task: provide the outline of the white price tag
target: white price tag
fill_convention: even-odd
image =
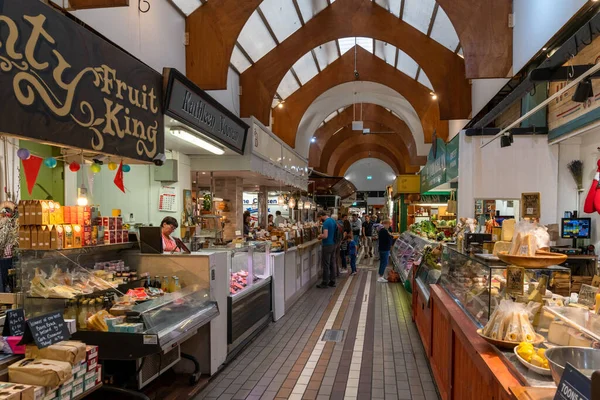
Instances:
[[[530,207],[530,208],[525,209],[527,210],[527,214],[533,214],[534,210],[534,209]]]
[[[143,344],[146,345],[157,345],[158,343],[158,336],[156,335],[144,335],[143,340]]]
[[[236,236],[241,236],[242,234],[243,233],[239,230],[236,230],[235,233]]]

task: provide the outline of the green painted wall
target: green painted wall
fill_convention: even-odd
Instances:
[[[57,166],[53,169],[48,168],[43,163],[40,169],[36,183],[31,196],[28,194],[27,185],[24,173],[22,169],[20,171],[20,199],[25,200],[30,200],[34,199],[39,200],[48,199],[48,194],[40,187],[42,187],[51,195],[53,200],[58,202],[63,205],[65,204],[64,197],[65,190],[64,175],[64,163],[59,161]],[[34,142],[21,140],[19,144],[21,148],[28,148],[32,154],[44,158],[52,156],[56,157],[60,157],[60,149],[52,146],[40,144]]]

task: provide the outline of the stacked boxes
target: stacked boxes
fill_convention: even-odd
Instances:
[[[45,250],[77,248],[107,244],[128,243],[128,231],[123,229],[123,222],[121,217],[100,217],[98,206],[64,206],[52,201],[33,200],[19,202],[19,245],[20,249]]]
[[[44,388],[42,387],[12,383],[0,382],[0,400],[42,400],[44,396],[45,392]]]
[[[101,224],[104,230],[104,242],[107,244],[127,243],[129,240],[128,234],[128,230],[123,230],[123,221],[121,217],[101,217]]]

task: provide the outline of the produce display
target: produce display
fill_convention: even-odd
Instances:
[[[535,367],[544,369],[550,372],[548,361],[545,355],[546,349],[542,348],[534,347],[532,343],[526,342],[521,342],[515,349],[517,355],[525,361]]]

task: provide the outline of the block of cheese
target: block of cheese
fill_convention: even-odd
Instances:
[[[592,341],[582,334],[578,332],[574,331],[570,331],[569,334],[569,346],[584,347],[591,347],[592,345]]]
[[[548,336],[548,341],[556,345],[564,346],[568,346],[570,338],[569,331],[569,327],[565,324],[559,321],[554,321],[549,325]]]
[[[506,241],[511,242],[513,238],[516,221],[515,219],[507,219],[502,222],[501,242],[502,241]]]
[[[495,242],[493,250],[493,255],[497,255],[500,252],[509,252],[512,244],[510,241],[497,241],[499,242]]]

